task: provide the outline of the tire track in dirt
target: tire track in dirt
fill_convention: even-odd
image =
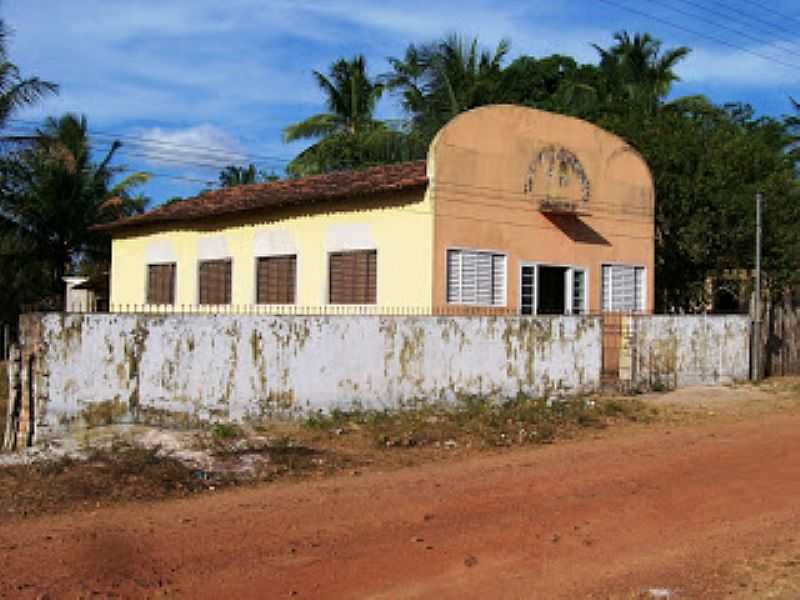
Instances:
[[[4,567],[0,593],[5,597],[119,595],[124,597],[351,598],[473,598],[631,597],[645,588],[668,588],[681,597],[715,598],[737,588],[733,564],[800,533],[800,415],[782,414],[732,422],[711,422],[698,426],[631,428],[626,434],[398,470],[299,483],[282,483],[177,501],[130,504],[88,513],[47,517],[0,526],[0,558]]]

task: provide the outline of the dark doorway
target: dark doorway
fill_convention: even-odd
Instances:
[[[733,314],[741,312],[746,312],[747,309],[742,310],[742,305],[747,303],[740,302],[740,298],[737,294],[739,286],[732,282],[730,283],[725,283],[717,288],[714,293],[713,304],[713,312],[721,314]]]
[[[541,315],[562,315],[567,312],[566,299],[566,279],[567,267],[540,266],[538,269],[539,278],[539,286],[537,313]]]

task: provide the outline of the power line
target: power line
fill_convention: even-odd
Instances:
[[[220,171],[231,165],[231,161],[221,158],[214,162],[212,157],[206,162],[202,157],[194,159],[189,156],[185,157],[163,154],[157,149],[152,151],[143,150],[136,146],[130,147],[123,143],[117,150],[129,156],[160,162],[167,162]],[[112,146],[107,139],[104,139],[94,148],[100,151],[106,151],[110,150]],[[20,129],[12,128],[13,131],[20,131]]]
[[[742,25],[749,27],[753,25],[749,23],[742,23],[737,20],[732,21],[740,28],[733,28],[718,22],[693,13],[686,12],[674,7],[665,7],[684,15],[699,19],[716,27],[724,29],[745,37],[765,46],[775,46],[776,42],[767,40],[753,36],[741,29]],[[729,14],[709,8],[691,0],[675,0],[682,3],[707,12],[711,14],[725,18],[730,18]],[[779,49],[786,53],[792,53],[793,56],[797,56],[793,51],[785,49]],[[794,42],[788,42],[794,45]]]
[[[151,146],[159,146],[171,149],[181,149],[197,151],[203,151],[217,155],[224,155],[231,158],[236,157],[247,160],[254,159],[258,162],[279,162],[287,164],[293,160],[288,158],[232,151],[223,148],[199,145],[190,145],[144,137],[107,131],[90,129],[88,132],[90,136],[112,138],[119,140],[127,140],[132,143]],[[25,126],[34,128],[36,132],[42,123],[34,121],[13,118],[7,121],[11,122],[20,123]]]
[[[546,194],[531,194],[510,192],[497,188],[452,182],[433,180],[433,188],[437,198],[441,193],[451,197],[462,197],[481,198],[482,200],[476,203],[489,207],[506,208],[513,210],[522,210],[540,212],[531,201],[540,200],[546,200],[551,197]],[[587,203],[586,208],[590,217],[600,214],[621,214],[644,217],[653,217],[654,211],[649,207],[626,207],[616,203],[592,200]],[[499,200],[505,204],[490,203],[486,201],[487,190],[496,190],[490,194],[494,197],[500,196]],[[508,194],[509,198],[503,198],[501,194]],[[439,188],[443,188],[440,193]],[[511,206],[515,204],[520,206]],[[461,192],[458,188],[462,188]]]
[[[745,31],[725,25],[717,21],[695,13],[689,12],[673,6],[668,6],[662,5],[664,9],[671,10],[679,14],[690,17],[711,25],[715,27],[727,30],[751,40],[759,44],[767,46],[771,45],[771,42],[755,36],[751,35]],[[676,0],[691,6],[699,6],[689,0]],[[799,69],[800,65],[796,65]],[[717,12],[714,14],[721,14]],[[783,52],[789,52],[785,50]]]
[[[714,3],[714,4],[741,16],[748,20],[759,22],[777,31],[790,34],[795,37],[799,35],[798,32],[783,26],[771,22],[754,15],[727,5],[719,0],[709,0]],[[800,44],[786,40],[781,40],[796,46],[800,46]]]
[[[190,145],[144,137],[107,131],[90,129],[88,132],[91,136],[102,137],[109,137],[120,140],[128,140],[134,143],[161,146],[178,149],[200,150],[210,152],[216,155],[224,154],[231,157],[236,156],[244,158],[257,158],[266,161],[292,162],[287,158],[237,152],[228,150],[224,148],[199,145]],[[19,119],[9,119],[8,122],[15,122],[38,129],[42,124],[35,121]]]
[[[764,11],[765,12],[774,14],[779,17],[783,19],[787,19],[796,21],[800,22],[800,18],[777,11],[758,2],[751,0],[738,0],[742,4],[747,4]]]
[[[669,27],[683,31],[692,35],[718,43],[771,62],[800,71],[800,65],[785,62],[752,50],[742,46],[737,45],[715,36],[708,35],[675,23],[671,21],[610,0],[598,0],[609,5],[661,23]]]
[[[151,177],[164,178],[195,183],[200,183],[206,185],[213,185],[217,183],[215,181],[193,178],[177,175],[167,173],[133,169],[125,167],[114,167],[114,170],[121,172],[132,173],[144,173]]]

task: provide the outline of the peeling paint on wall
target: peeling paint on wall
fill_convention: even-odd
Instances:
[[[437,317],[193,315],[189,316],[40,314],[25,316],[20,323],[20,406],[34,406],[35,422],[31,421],[36,443],[69,427],[88,427],[110,423],[142,422],[181,427],[200,422],[294,416],[339,407],[396,408],[423,401],[449,403],[467,395],[532,396],[563,396],[597,391],[602,367],[602,326],[598,317]],[[747,379],[749,363],[749,322],[746,317],[632,317],[628,374],[637,386],[707,384]]]
[[[729,383],[747,380],[749,376],[750,348],[750,322],[748,316],[662,316],[632,317],[635,334],[633,338],[634,353],[631,379],[635,385],[648,388],[658,386],[673,388],[702,384],[708,385]]]
[[[45,314],[29,321],[27,330],[43,341],[41,355],[49,377],[42,384],[47,406],[40,426],[44,435],[69,425],[86,426],[108,421],[200,421],[219,418],[237,420],[275,415],[293,415],[355,405],[366,407],[397,407],[412,399],[449,402],[464,394],[495,393],[511,397],[520,393],[534,395],[586,392],[597,389],[600,366],[600,323],[595,318],[567,317],[548,319],[481,317],[366,317],[234,316],[67,315]]]

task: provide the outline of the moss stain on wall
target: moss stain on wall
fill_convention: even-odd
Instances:
[[[140,384],[140,363],[145,347],[150,330],[147,322],[141,317],[137,317],[135,321],[134,327],[130,335],[126,340],[124,347],[124,353],[127,366],[127,374],[128,382],[133,385],[129,398],[129,407],[132,413],[136,416],[139,404],[140,392],[139,388]]]
[[[414,381],[416,382],[423,369],[425,332],[423,326],[409,324],[410,326],[410,333],[402,335],[402,342],[399,357],[400,376],[403,381]],[[416,377],[412,377],[412,371],[415,376]]]
[[[86,403],[79,414],[80,421],[84,427],[91,428],[117,423],[125,417],[130,415],[128,403],[121,399],[115,398],[116,399],[96,402]]]

